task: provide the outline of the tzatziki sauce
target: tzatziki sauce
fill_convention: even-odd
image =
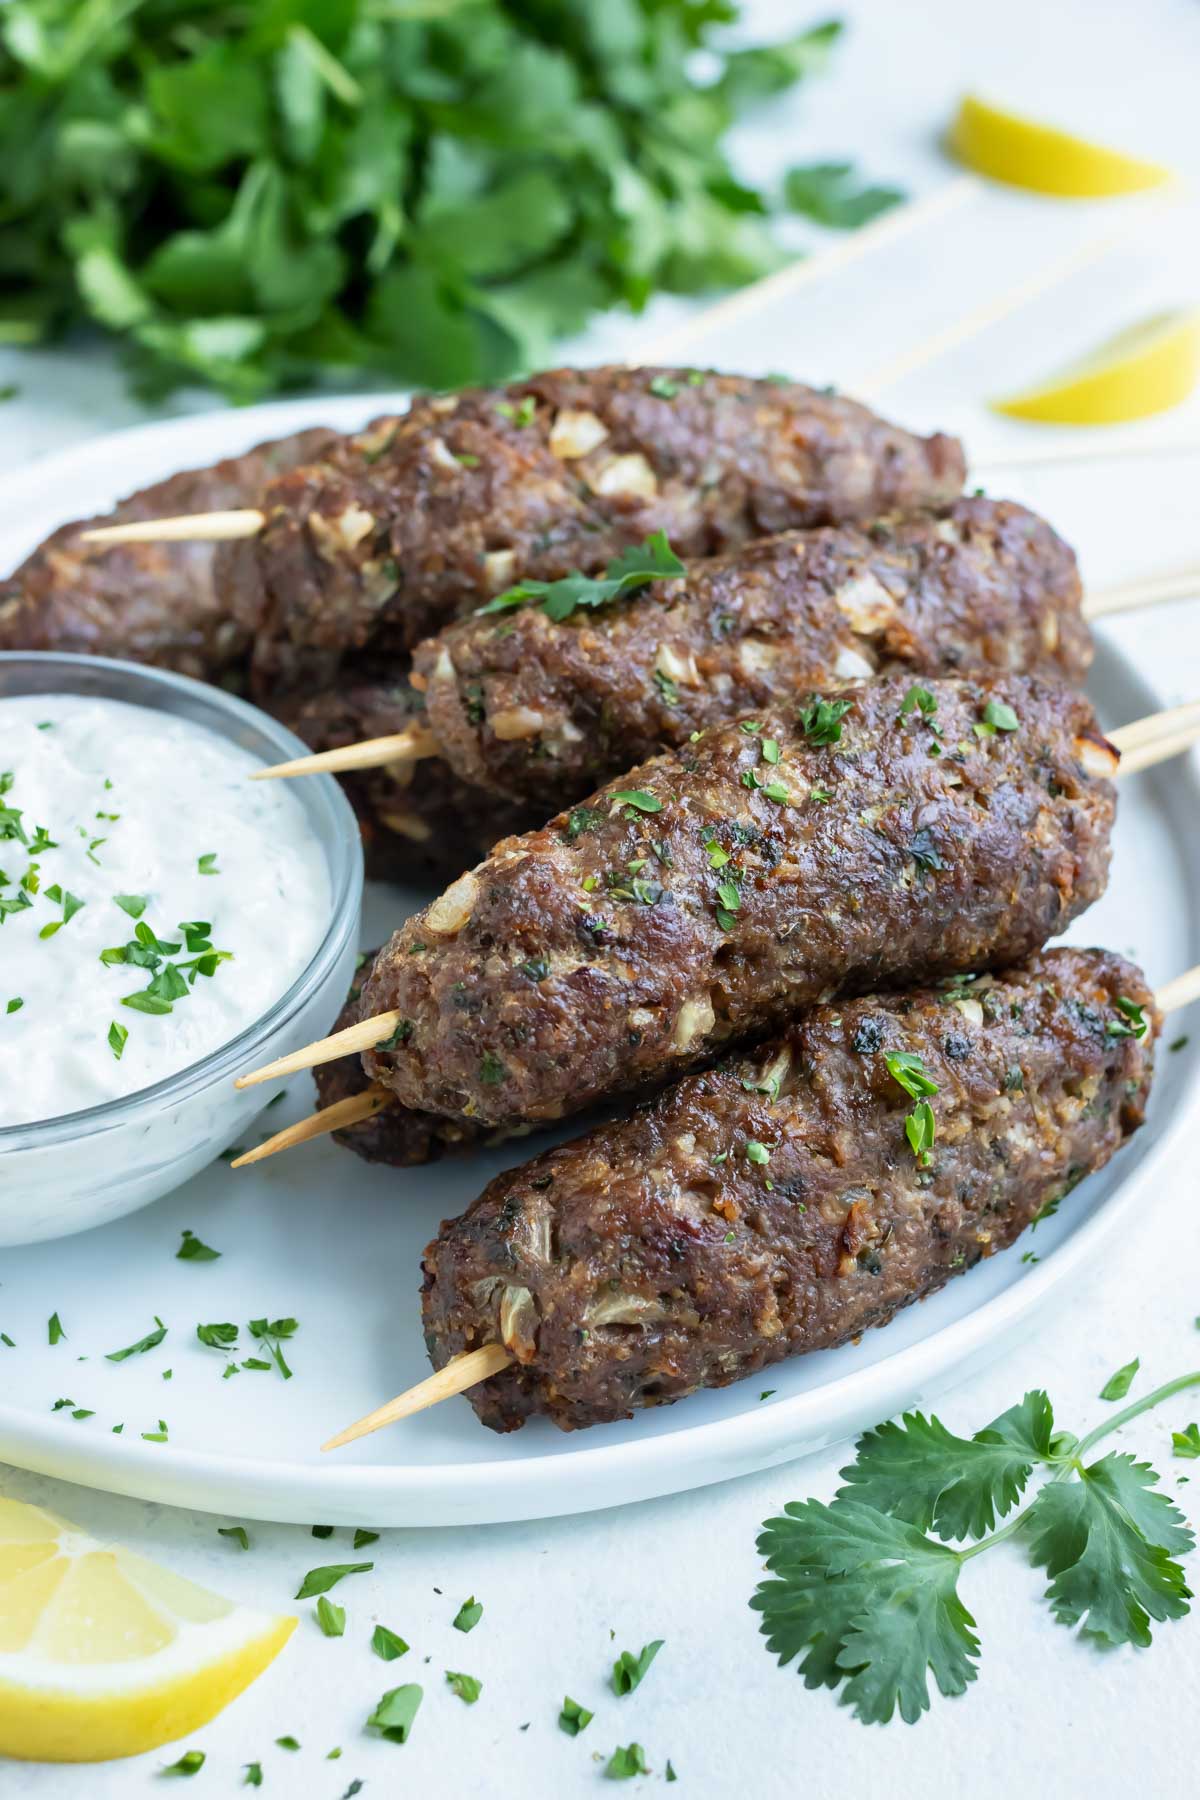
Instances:
[[[329,927],[332,900],[324,851],[309,828],[302,803],[285,782],[250,782],[257,759],[205,727],[155,710],[104,698],[39,694],[0,700],[0,1127],[58,1118],[146,1088],[204,1058],[260,1018],[304,972]]]

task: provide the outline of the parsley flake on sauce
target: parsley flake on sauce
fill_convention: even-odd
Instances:
[[[116,1060],[120,1060],[128,1038],[128,1029],[115,1021],[111,1021],[107,1037],[107,1042]]]

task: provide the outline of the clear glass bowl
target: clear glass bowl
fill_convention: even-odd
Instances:
[[[363,880],[361,840],[351,807],[333,777],[322,774],[294,784],[310,829],[326,856],[332,901],[327,931],[310,963],[263,1016],[202,1060],[134,1094],[43,1122],[0,1127],[0,1248],[79,1232],[136,1210],[183,1183],[242,1135],[279,1089],[271,1083],[240,1091],[232,1085],[235,1075],[300,1047],[328,1030],[350,986],[356,953]],[[307,747],[263,712],[223,691],[188,678],[120,661],[63,653],[0,653],[0,697],[64,692],[134,703],[205,727],[269,764],[303,755]]]

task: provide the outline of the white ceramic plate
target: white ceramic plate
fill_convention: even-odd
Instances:
[[[426,1373],[417,1299],[420,1253],[442,1217],[461,1211],[512,1152],[404,1172],[370,1168],[325,1142],[236,1175],[220,1163],[151,1209],[71,1240],[4,1253],[0,1268],[0,1360],[0,1460],[107,1490],[246,1517],[373,1526],[493,1522],[584,1510],[690,1488],[782,1462],[928,1397],[977,1366],[1048,1304],[1067,1304],[1082,1265],[1153,1199],[1156,1173],[1194,1114],[1200,1033],[1191,1045],[1162,1059],[1148,1126],[1102,1175],[1085,1183],[1031,1241],[1036,1265],[1011,1252],[983,1265],[857,1345],[769,1370],[770,1399],[755,1380],[574,1437],[537,1422],[506,1439],[487,1433],[458,1400],[329,1458],[316,1447],[335,1429]],[[95,510],[130,488],[316,418],[349,427],[390,404],[383,399],[283,404],[156,425],[89,444],[7,479],[0,516],[0,567],[6,568],[58,521]],[[1200,792],[1192,768],[1178,764],[1130,782],[1123,792],[1112,887],[1073,936],[1136,955],[1158,982],[1200,960]],[[1048,511],[1079,546],[1096,581],[1183,562],[1191,553],[1193,465],[1127,462],[1029,476],[1013,487]],[[223,1357],[196,1342],[197,1322],[238,1322],[246,1356],[248,1319],[293,1314],[301,1328],[286,1350],[295,1379],[248,1371],[222,1380]],[[1104,721],[1114,726],[1159,704],[1128,656],[1102,645],[1092,685]],[[416,893],[377,889],[369,898],[364,943],[375,942],[416,903]],[[1171,680],[1172,623],[1166,614],[1124,630],[1160,647],[1153,660]],[[312,1085],[302,1076],[264,1123],[271,1129],[311,1109]],[[160,1347],[115,1365],[104,1358],[152,1329],[155,1314],[170,1328]],[[222,1252],[216,1263],[174,1259],[184,1227]],[[67,1336],[51,1348],[46,1321],[57,1311]],[[168,1442],[144,1441],[164,1420]]]

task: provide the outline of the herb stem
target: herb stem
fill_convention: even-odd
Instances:
[[[1200,1386],[1200,1370],[1178,1377],[1154,1390],[1107,1419],[1084,1438],[1077,1447],[1075,1454],[1080,1459],[1102,1438],[1182,1391]]]

